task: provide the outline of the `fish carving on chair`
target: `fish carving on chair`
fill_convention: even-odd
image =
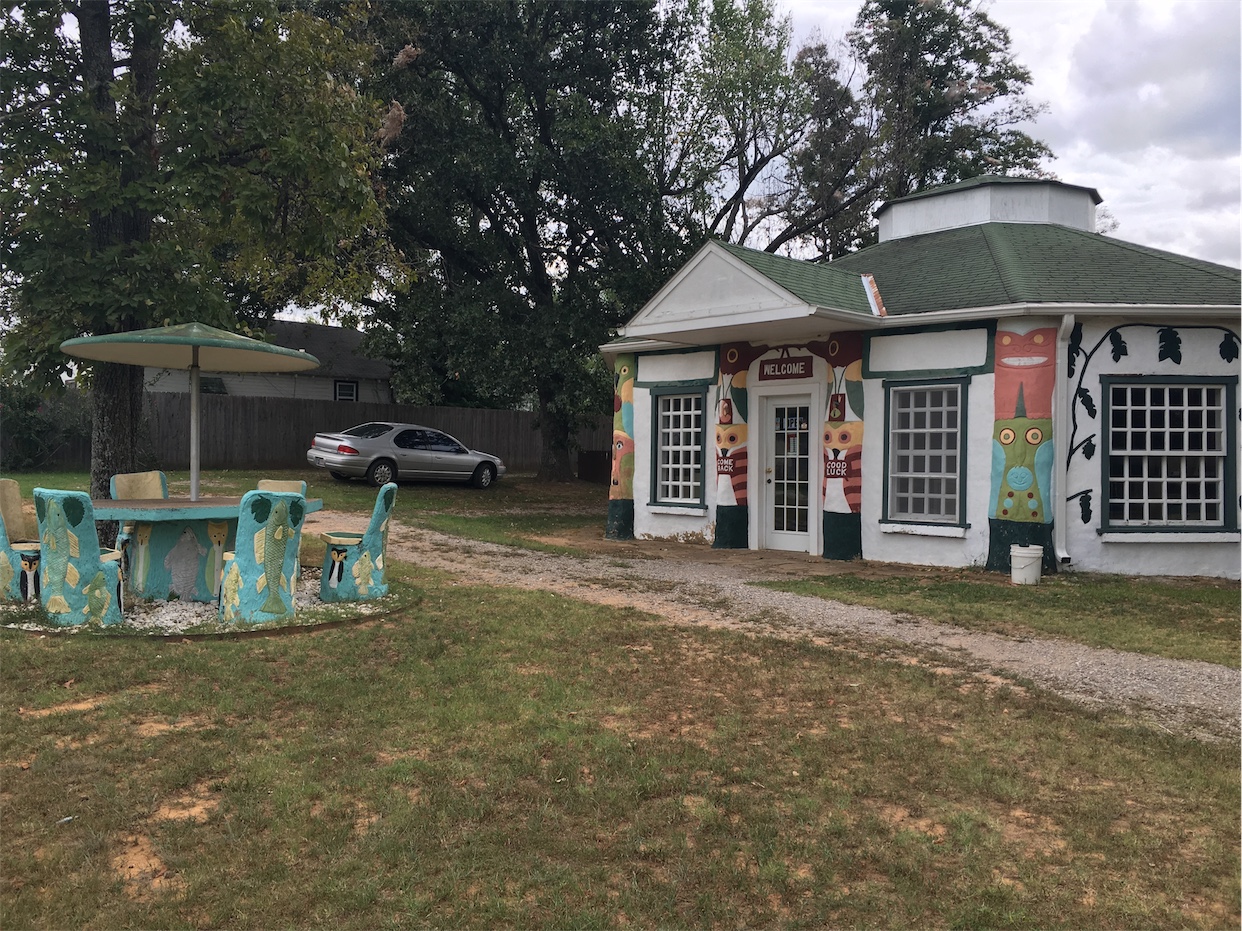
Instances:
[[[64,587],[67,583],[71,589],[76,589],[79,579],[79,572],[70,559],[79,557],[79,541],[77,536],[70,531],[68,521],[62,506],[56,499],[47,502],[46,529],[41,540],[41,557],[47,562],[44,574],[47,584],[46,610],[50,613],[69,614],[71,609],[64,596]]]
[[[101,569],[83,591],[86,596],[86,603],[81,612],[97,622],[102,620],[106,614],[112,602],[112,595],[110,591],[103,571]]]
[[[256,562],[262,567],[263,571],[256,584],[256,592],[261,593],[267,588],[268,596],[260,611],[271,614],[284,614],[287,610],[280,596],[280,588],[289,589],[289,585],[282,573],[286,552],[292,533],[289,523],[289,505],[283,500],[277,500],[266,523],[254,536],[254,550]]]
[[[364,550],[361,556],[355,563],[352,569],[352,574],[355,580],[358,594],[365,597],[373,581],[374,565],[370,553]]]

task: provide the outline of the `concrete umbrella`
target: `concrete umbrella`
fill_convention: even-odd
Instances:
[[[189,370],[191,404],[190,452],[191,500],[198,500],[200,483],[200,375],[201,371],[221,373],[289,373],[317,368],[320,362],[309,353],[268,343],[195,322],[134,331],[69,339],[59,346],[66,354],[82,359],[165,369]]]

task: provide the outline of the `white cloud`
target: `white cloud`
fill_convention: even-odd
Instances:
[[[991,18],[1009,31],[1013,54],[1033,75],[1027,96],[1049,108],[1027,131],[1053,148],[1056,158],[1047,166],[1064,182],[1096,188],[1119,223],[1117,238],[1233,266],[1242,265],[1242,193],[1240,189],[1242,89],[1242,5],[1235,0],[998,0],[983,7]],[[826,39],[839,38],[854,20],[861,3],[836,0],[777,0],[792,15],[796,41],[804,41],[818,27]]]

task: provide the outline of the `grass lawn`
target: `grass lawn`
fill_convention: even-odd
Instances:
[[[1038,586],[1011,586],[1007,576],[975,569],[949,570],[917,568],[879,573],[832,563],[837,572],[794,581],[766,583],[775,588],[886,609],[946,623],[1021,637],[1053,637],[1096,646],[1183,659],[1196,659],[1238,668],[1242,659],[1242,622],[1237,581],[1201,579],[1177,580],[1066,573],[1042,579]],[[400,519],[417,526],[481,540],[570,553],[566,546],[553,546],[537,540],[587,528],[602,530],[607,516],[606,488],[592,484],[545,485],[515,474],[483,492],[464,485],[424,483],[401,485],[397,506]],[[334,482],[320,469],[261,471],[213,470],[203,475],[204,494],[240,495],[262,477],[306,480],[310,497],[321,497],[327,510],[370,513],[376,491],[362,482]],[[34,486],[86,489],[90,478],[79,473],[15,474],[27,499]],[[322,543],[310,537],[304,543],[303,562],[315,567],[323,561]],[[172,494],[188,494],[188,472],[169,473]]]
[[[1237,668],[1240,664],[1239,583],[1223,581],[1127,578],[1119,576],[1065,573],[1042,578],[1038,586],[1014,586],[978,569],[924,575],[915,570],[909,576],[872,579],[849,575],[819,576],[800,580],[762,583],[765,587],[905,613],[960,627],[992,631],[1016,637],[1054,637],[1098,647],[1210,662]]]
[[[0,632],[1,927],[611,927],[638,926],[1216,928],[1239,922],[1239,777],[1237,744],[1204,744],[1141,729],[1020,687],[988,688],[976,681],[803,644],[659,625],[634,612],[602,608],[546,594],[477,586],[402,566],[388,617],[312,633],[256,639],[161,640]]]

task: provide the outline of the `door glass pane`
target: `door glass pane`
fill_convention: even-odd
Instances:
[[[810,480],[810,428],[809,407],[805,405],[777,405],[773,411],[773,485],[771,501],[773,529],[777,531],[806,532],[809,526],[809,515],[811,495]]]

